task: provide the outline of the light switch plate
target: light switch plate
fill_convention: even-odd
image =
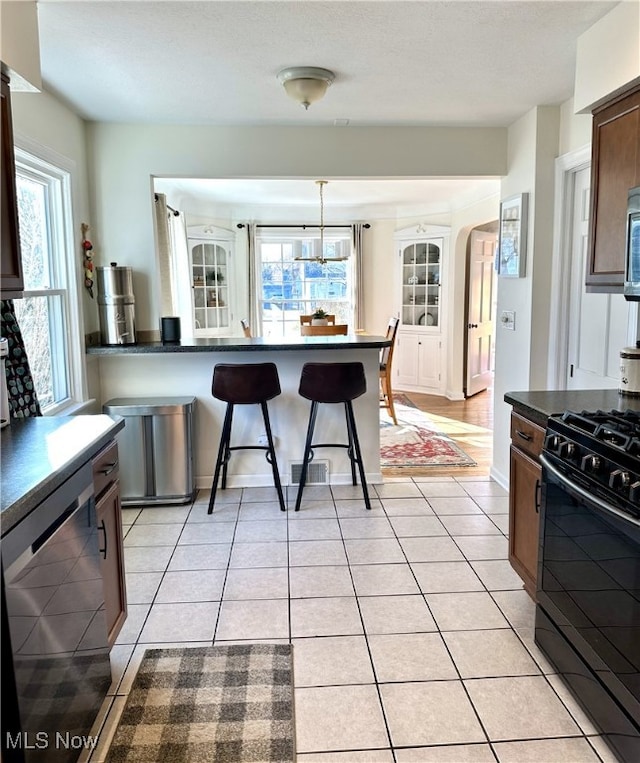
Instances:
[[[515,330],[515,311],[501,311],[500,321],[503,328],[510,330]]]

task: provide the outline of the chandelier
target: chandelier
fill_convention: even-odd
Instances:
[[[325,180],[316,180],[315,183],[319,186],[320,206],[320,221],[319,228],[320,234],[318,254],[312,257],[302,257],[300,256],[293,258],[298,261],[312,261],[324,265],[328,262],[341,261],[348,259],[347,256],[325,258],[324,235],[325,226],[324,221],[324,187],[329,182]]]
[[[307,111],[311,103],[321,99],[336,77],[332,71],[323,68],[301,66],[303,67],[290,67],[279,72],[277,76],[289,96],[303,106]]]

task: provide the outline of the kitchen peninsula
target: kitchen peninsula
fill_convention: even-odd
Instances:
[[[197,487],[210,488],[224,414],[225,404],[213,398],[211,392],[213,368],[218,363],[250,363],[273,362],[278,368],[282,394],[268,403],[282,483],[291,485],[291,466],[302,462],[309,407],[309,402],[297,394],[302,365],[308,362],[363,362],[368,391],[353,403],[368,483],[381,483],[379,443],[379,351],[390,343],[385,337],[357,334],[341,336],[297,337],[271,339],[231,337],[185,340],[179,343],[141,343],[133,345],[92,347],[87,348],[88,362],[99,365],[95,370],[100,380],[102,405],[112,398],[185,395],[197,398],[194,415],[194,457]],[[241,451],[234,454],[229,464],[228,487],[251,487],[272,486],[273,480],[270,467],[261,452]],[[238,406],[234,419],[234,436],[239,444],[257,444],[265,426],[253,406]],[[318,415],[317,431],[322,442],[346,442],[343,407],[339,405],[324,405]],[[333,484],[351,484],[351,468],[345,450],[328,448],[316,451],[315,458],[329,461],[329,482]]]

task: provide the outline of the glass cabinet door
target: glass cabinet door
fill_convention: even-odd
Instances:
[[[403,326],[439,326],[440,320],[440,284],[442,243],[438,241],[426,241],[409,244],[403,247],[401,252],[402,282],[402,303],[401,318]]]
[[[191,243],[191,259],[194,327],[196,335],[209,335],[223,329],[228,329],[230,325],[229,294],[229,251],[223,244],[215,242]]]

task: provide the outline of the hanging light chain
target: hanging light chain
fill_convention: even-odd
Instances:
[[[318,258],[321,264],[326,264],[326,261],[324,257],[324,208],[323,191],[324,185],[326,185],[328,181],[324,180],[317,180],[316,182],[319,186],[320,198],[320,255]]]

